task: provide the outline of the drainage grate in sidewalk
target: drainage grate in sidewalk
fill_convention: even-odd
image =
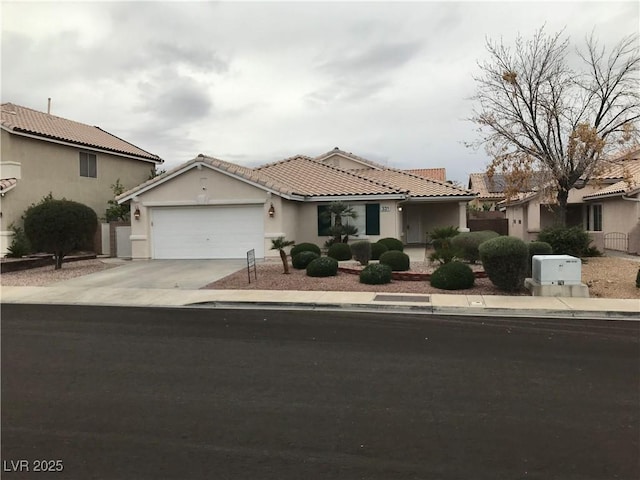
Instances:
[[[373,301],[398,302],[430,302],[430,295],[389,295],[379,294],[374,297]]]

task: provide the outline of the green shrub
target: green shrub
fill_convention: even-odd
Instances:
[[[90,207],[73,201],[65,200],[48,199],[36,205],[33,205],[26,210],[24,218],[24,231],[34,250],[54,254],[56,260],[55,269],[62,268],[63,257],[77,248],[81,248],[93,241],[94,235],[98,225],[97,215]]]
[[[457,290],[471,288],[475,282],[475,277],[473,272],[469,266],[460,262],[453,261],[449,263],[445,264],[440,267],[431,275],[430,282],[433,287],[446,290]]]
[[[531,276],[532,268],[532,259],[534,255],[548,255],[554,253],[551,245],[545,242],[537,241],[532,241],[527,245],[528,249],[528,255],[527,276]]]
[[[11,244],[7,248],[7,252],[6,257],[11,258],[20,258],[31,253],[32,253],[31,246],[27,237],[22,228],[13,224],[8,227],[13,231],[13,236]]]
[[[459,251],[461,257],[470,262],[475,262],[480,259],[478,248],[480,244],[487,240],[498,237],[500,235],[493,231],[478,231],[474,232],[463,232],[451,238],[450,242],[453,249]]]
[[[410,266],[410,260],[408,255],[402,252],[394,250],[390,250],[380,255],[379,263],[388,265],[392,271],[404,271],[409,270]]]
[[[313,260],[307,265],[306,271],[307,275],[313,277],[324,277],[333,276],[337,275],[338,261],[333,258],[329,257],[320,257]]]
[[[501,236],[496,238],[488,240],[482,243],[479,248],[480,257],[485,271],[493,284],[500,289],[506,291],[517,291],[523,287],[523,283],[527,273],[528,249],[526,244],[521,240],[514,237]]]
[[[603,255],[601,251],[600,251],[595,247],[588,247],[583,253],[582,257],[599,257]]]
[[[640,267],[639,269],[636,278],[636,288],[640,288]]]
[[[579,257],[583,256],[588,249],[591,240],[587,232],[580,227],[575,226],[571,227],[554,226],[542,230],[538,235],[538,240],[550,244],[553,250],[553,254],[564,254]]]
[[[450,246],[450,240],[454,237],[459,234],[459,227],[447,226],[445,227],[439,227],[432,230],[429,234],[430,240],[432,244],[433,248],[437,250],[442,248],[446,248]]]
[[[384,253],[388,251],[388,249],[386,245],[378,242],[374,242],[376,243],[371,244],[371,259],[374,260],[379,260],[380,256]]]
[[[306,269],[310,262],[320,257],[320,255],[312,251],[302,251],[292,257],[292,264],[295,269]]]
[[[449,263],[453,261],[457,258],[463,258],[460,250],[447,245],[446,247],[442,247],[433,252],[429,257],[432,262],[439,262],[441,265]]]
[[[335,259],[339,261],[348,260],[352,260],[352,254],[351,249],[349,245],[345,243],[334,243],[329,247],[327,256]]]
[[[292,258],[298,254],[304,251],[308,251],[316,253],[319,257],[321,255],[321,251],[320,247],[315,244],[311,243],[301,243],[296,245],[291,249],[290,254]]]
[[[350,245],[353,258],[358,261],[362,265],[368,265],[372,252],[372,247],[370,241],[365,240],[355,242]]]
[[[387,265],[378,263],[369,265],[362,270],[360,274],[360,283],[368,284],[371,285],[386,284],[391,282],[392,274],[391,268]]]
[[[377,243],[379,243],[387,247],[387,250],[392,251],[398,251],[402,252],[404,248],[404,247],[401,241],[397,239],[389,237],[385,238],[379,239]]]

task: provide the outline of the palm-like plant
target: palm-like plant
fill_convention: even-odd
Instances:
[[[334,217],[334,224],[331,229],[331,232],[334,237],[334,242],[342,242],[342,235],[357,235],[357,229],[352,226],[343,224],[343,219],[357,219],[357,214],[353,209],[353,208],[344,202],[340,201],[335,201],[330,204],[322,214],[325,218],[330,220]]]
[[[282,261],[284,270],[283,274],[289,274],[289,270],[287,256],[286,252],[284,250],[286,247],[294,245],[296,241],[289,241],[285,239],[286,238],[282,236],[272,240],[272,245],[271,250],[278,250]]]

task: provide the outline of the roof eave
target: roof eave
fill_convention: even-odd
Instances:
[[[65,141],[57,138],[44,135],[39,135],[31,133],[22,129],[18,129],[12,128],[2,125],[1,128],[11,134],[62,145],[78,148],[80,147],[84,149],[132,159],[156,164],[156,165],[164,163],[164,160],[157,156],[155,158],[145,157],[123,152],[116,150],[112,150],[99,147],[78,142]]]

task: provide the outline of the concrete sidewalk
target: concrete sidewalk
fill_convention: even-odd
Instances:
[[[256,290],[190,290],[174,288],[113,288],[109,287],[91,288],[58,284],[50,287],[15,287],[3,286],[0,291],[1,303],[132,306],[228,308],[299,309],[403,312],[430,314],[550,318],[591,318],[640,320],[640,300],[634,299],[571,298],[515,296],[431,294],[427,295],[362,292],[278,291]]]

